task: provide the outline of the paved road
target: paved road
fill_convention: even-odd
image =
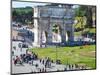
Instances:
[[[22,64],[24,65],[16,64],[18,65],[14,65],[13,59],[12,62],[12,72],[13,74],[20,73],[29,73],[36,72],[40,72],[40,68],[41,70],[45,69],[47,71],[45,72],[58,71],[64,71],[66,67],[67,70],[76,70],[77,68],[76,69],[74,64],[73,69],[71,69],[71,66],[69,69],[69,65],[65,65],[53,63],[51,63],[51,67],[47,68],[44,67],[46,66],[42,64],[38,58],[38,60],[34,60],[33,62],[33,66],[32,64],[24,63]],[[16,56],[20,56],[20,54],[25,54],[27,49],[28,48],[22,48],[22,49],[18,47],[18,44],[22,42],[13,42],[13,46],[16,46],[16,50],[15,51],[12,47],[12,51],[14,51],[14,56],[13,54],[12,59]],[[38,67],[36,67],[36,64],[38,64]],[[78,68],[78,69],[82,69],[80,68],[82,67]]]
[[[42,63],[41,64],[39,60],[35,60],[33,61],[33,65],[27,64],[28,63],[23,63],[23,65],[18,64],[20,65],[14,65],[13,60],[12,61],[12,73],[26,73],[35,72],[39,72],[41,68],[42,70],[43,68],[47,70],[45,71],[51,71],[64,70],[64,68],[67,66],[63,65],[59,65],[55,63],[51,63],[51,67],[49,68],[45,68],[45,67]],[[12,51],[14,51],[14,56],[12,56],[12,60],[15,56],[20,56],[20,54],[25,54],[27,49],[28,48],[22,48],[22,49],[18,47],[18,44],[22,42],[18,41],[19,42],[13,42],[12,46],[13,44],[13,46],[11,47],[16,46],[16,50],[15,50],[12,48]],[[37,67],[34,65],[38,64],[40,66]]]
[[[33,66],[29,64],[24,63],[23,65],[16,65],[16,67],[13,63],[12,66],[12,73],[25,73],[36,72],[40,72],[40,68],[42,71],[43,68],[46,69],[47,72],[54,71],[59,71],[57,70],[61,71],[65,69],[64,68],[67,66],[63,65],[58,65],[54,63],[52,63],[50,68],[45,68],[45,66],[43,64],[39,63],[38,59],[37,61],[32,62],[34,63],[34,65]],[[35,64],[37,64],[37,62],[39,66],[37,67],[35,67]]]

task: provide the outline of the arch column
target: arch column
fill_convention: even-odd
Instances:
[[[49,24],[47,34],[48,34],[47,37],[47,43],[50,44],[52,43],[52,26],[53,25]]]
[[[69,41],[74,41],[74,30],[73,26],[72,26],[69,31],[70,32]]]
[[[34,19],[34,30],[33,28],[34,36],[34,40],[33,44],[32,42],[33,46],[38,47],[38,43],[40,42],[38,40],[39,36],[38,38],[39,29],[38,31],[38,26],[39,22],[38,24],[38,19]]]
[[[61,30],[61,41],[62,43],[66,43],[66,33],[64,25]]]

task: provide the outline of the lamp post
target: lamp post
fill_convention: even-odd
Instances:
[[[57,48],[57,36],[56,38],[56,64],[57,62],[58,55]]]
[[[56,64],[57,62],[58,54],[57,49],[57,34],[55,38],[56,38]],[[56,33],[58,33],[58,28],[56,27],[59,27],[55,24],[53,27],[53,31]]]

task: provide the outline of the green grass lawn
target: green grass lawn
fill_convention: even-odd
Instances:
[[[95,69],[96,68],[95,64],[96,65],[95,59],[96,61],[95,54],[95,45],[89,45],[87,46],[83,46],[82,50],[81,48],[80,50],[80,46],[72,47],[58,47],[57,50],[57,55],[58,57],[57,58],[61,60],[62,64],[83,64],[91,68],[91,69]],[[56,47],[51,47],[49,48],[33,48],[29,50],[31,50],[37,54],[38,54],[39,58],[42,58],[49,57],[53,60],[55,61],[56,59]]]
[[[84,32],[92,33],[96,33],[96,28],[85,28],[83,31]],[[77,32],[74,32],[75,37],[76,36],[80,36],[82,33],[82,31],[81,31]]]

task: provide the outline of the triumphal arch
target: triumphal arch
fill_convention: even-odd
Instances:
[[[74,20],[74,13],[73,9],[71,5],[55,5],[57,6],[50,5],[47,5],[43,6],[38,6],[34,7],[34,8],[33,12],[34,11],[33,15],[34,13],[33,19],[34,17],[34,39],[33,46],[36,46],[41,47],[43,43],[44,44],[51,44],[56,42],[57,43],[61,43],[65,44],[67,40],[68,41],[73,41],[74,39],[74,30],[73,26]],[[53,30],[56,30],[57,32],[58,33],[54,33]],[[66,41],[66,37],[68,37],[67,39]]]

